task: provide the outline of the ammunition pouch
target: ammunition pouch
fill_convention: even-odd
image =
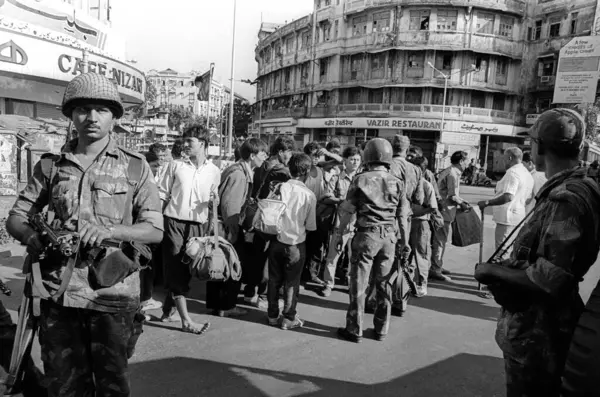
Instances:
[[[91,287],[95,290],[105,288],[109,288],[121,282],[130,275],[139,270],[147,267],[152,258],[152,254],[150,248],[146,245],[134,242],[123,244],[123,249],[111,250],[110,252],[105,248],[95,248],[87,251],[87,258],[83,257],[89,262],[89,282]]]
[[[489,290],[493,296],[495,301],[504,309],[511,313],[524,312],[534,303],[540,300],[542,296],[533,292],[526,291],[522,289],[509,286],[503,283],[497,283],[488,285]],[[552,299],[548,297],[545,299]]]

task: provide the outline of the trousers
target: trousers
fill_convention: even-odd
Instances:
[[[411,268],[415,269],[415,281],[417,285],[426,286],[430,267],[431,265],[431,228],[428,220],[420,219],[413,219],[411,227],[410,242],[412,253],[412,258],[414,258],[414,263],[411,259],[409,263]]]
[[[130,338],[134,332],[134,322],[135,312],[106,313],[90,310],[64,307],[49,301],[42,301],[39,337],[42,359],[50,397],[126,397],[130,395],[130,388],[128,370],[128,351]]]
[[[440,274],[442,270],[443,266],[443,258],[450,233],[452,222],[445,222],[443,227],[438,229],[434,231],[433,235],[432,244],[431,265],[430,270],[432,273],[436,273]]]
[[[500,224],[496,224],[495,233],[495,248],[497,249],[508,236],[514,230],[515,226],[511,225]],[[498,257],[499,260],[504,260],[509,258],[510,250],[508,250]]]
[[[355,335],[362,336],[366,294],[369,282],[369,274],[373,272],[376,300],[376,309],[374,319],[374,328],[377,333],[384,335],[388,333],[391,313],[392,289],[397,273],[393,271],[393,267],[397,237],[392,226],[371,227],[369,231],[358,231],[352,240],[352,255],[350,265],[349,297],[350,301],[346,317],[346,330]]]
[[[279,318],[279,291],[282,286],[284,303],[283,316],[288,319],[293,321],[297,313],[296,307],[298,302],[298,297],[302,272],[306,257],[306,245],[304,242],[297,245],[289,245],[276,241],[272,241],[269,250],[269,271],[268,290],[267,294],[268,298],[268,316],[271,318]]]
[[[325,265],[324,274],[324,281],[328,287],[333,289],[335,285],[335,277],[337,265],[346,247],[350,247],[350,251],[349,255],[351,256],[351,242],[354,235],[353,230],[342,235],[342,247],[335,247],[334,244],[329,244]],[[336,229],[331,239],[332,242],[337,241],[340,232]]]

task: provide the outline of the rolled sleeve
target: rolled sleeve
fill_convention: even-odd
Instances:
[[[143,223],[149,223],[159,230],[164,231],[163,218],[161,208],[161,202],[158,189],[153,178],[149,167],[147,163],[143,161],[142,175],[136,191],[133,198],[133,211],[135,222],[136,224]]]
[[[38,162],[35,166],[31,177],[30,177],[26,186],[20,193],[12,209],[10,210],[9,215],[27,218],[34,214],[41,212],[48,203],[49,199],[49,194],[47,188],[47,182],[42,170],[41,162]]]
[[[554,296],[560,296],[560,293],[566,285],[570,285],[575,281],[575,277],[570,273],[543,258],[538,258],[535,263],[534,263],[526,269],[526,273],[531,282],[532,282],[547,293]]]

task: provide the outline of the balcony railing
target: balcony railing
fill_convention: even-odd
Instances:
[[[350,14],[360,12],[367,8],[388,5],[395,5],[408,6],[412,5],[427,6],[439,5],[448,6],[448,0],[351,0],[345,3],[344,14]],[[526,2],[522,0],[452,0],[452,6],[457,7],[474,7],[488,9],[492,9],[522,15],[526,8]]]
[[[320,117],[340,117],[375,116],[380,117],[384,116],[417,117],[441,117],[443,106],[432,104],[342,104],[333,106],[308,108],[282,109],[266,111],[262,113],[262,119],[272,119],[292,117],[294,118],[309,117],[317,118]],[[445,117],[448,119],[474,121],[505,123],[514,123],[517,115],[513,112],[483,108],[478,108],[459,106],[445,106]]]

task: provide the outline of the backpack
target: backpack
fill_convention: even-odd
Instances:
[[[282,183],[278,183],[274,188],[271,194],[265,199],[261,199],[257,201],[257,205],[256,212],[253,219],[252,224],[253,229],[264,234],[274,236],[278,235],[281,231],[282,227],[282,216],[287,207],[287,205],[281,200],[281,187]]]

